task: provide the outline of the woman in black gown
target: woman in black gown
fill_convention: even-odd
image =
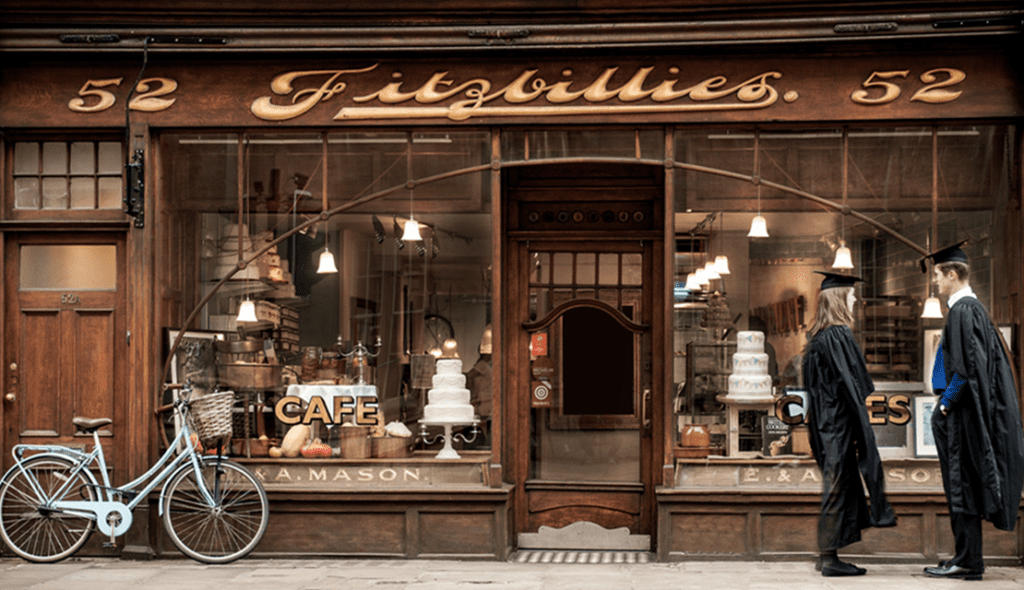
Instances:
[[[841,576],[862,575],[867,570],[839,560],[837,550],[861,539],[861,530],[872,526],[879,527],[896,526],[895,513],[885,497],[883,469],[865,405],[865,398],[874,391],[873,383],[866,369],[864,358],[852,333],[855,284],[862,278],[816,271],[824,275],[814,323],[809,330],[803,364],[804,384],[809,393],[808,423],[812,450],[822,475],[823,490],[818,536],[822,576]],[[870,498],[865,497],[865,486]]]

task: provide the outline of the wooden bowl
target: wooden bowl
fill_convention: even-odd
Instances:
[[[371,457],[371,443],[370,438],[366,437],[358,438],[351,437],[349,438],[343,438],[339,440],[340,457],[348,459],[363,459]]]

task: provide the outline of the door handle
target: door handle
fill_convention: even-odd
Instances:
[[[652,424],[652,420],[649,414],[649,403],[651,399],[651,391],[648,387],[643,390],[641,415],[643,427],[648,430]]]
[[[8,402],[12,403],[17,400],[16,399],[16,395],[14,392],[10,392],[5,395],[5,400]]]

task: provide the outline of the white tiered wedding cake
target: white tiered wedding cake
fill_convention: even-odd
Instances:
[[[462,361],[457,358],[441,358],[436,361],[436,372],[432,379],[433,388],[428,391],[428,404],[424,408],[424,420],[431,422],[442,422],[471,423],[474,418],[474,408],[470,403],[470,392],[466,387],[466,377],[462,372]]]
[[[769,401],[773,400],[772,378],[768,373],[769,357],[764,351],[765,335],[761,332],[755,331],[738,332],[737,343],[737,351],[733,356],[733,371],[728,380],[728,392],[726,399],[742,403],[751,403]]]

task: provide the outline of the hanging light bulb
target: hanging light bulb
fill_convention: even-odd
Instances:
[[[767,230],[765,217],[758,215],[753,218],[749,232],[747,236],[753,238],[765,238],[769,237]]]
[[[333,254],[332,255],[326,247],[320,256],[319,267],[316,273],[320,274],[337,273],[338,271]]]
[[[926,300],[921,318],[928,319],[941,319],[942,315],[940,302],[938,298],[930,295]]]
[[[703,269],[705,274],[709,280],[714,280],[721,279],[720,275],[717,271],[715,264],[716,262],[708,261]]]
[[[840,246],[836,251],[836,256],[832,268],[837,269],[853,269],[854,267],[850,248],[846,246],[844,241],[840,241]]]
[[[237,322],[256,322],[259,320],[256,316],[254,303],[248,298],[240,304],[239,313],[237,318]]]
[[[729,269],[728,258],[726,255],[717,255],[714,262],[715,271],[720,275],[726,275],[731,274]]]
[[[419,229],[419,225],[412,217],[409,220],[405,222],[402,238],[403,241],[421,241],[422,239]]]
[[[701,284],[697,278],[696,273],[692,272],[687,275],[687,278],[685,288],[690,291],[698,291],[702,290]]]

